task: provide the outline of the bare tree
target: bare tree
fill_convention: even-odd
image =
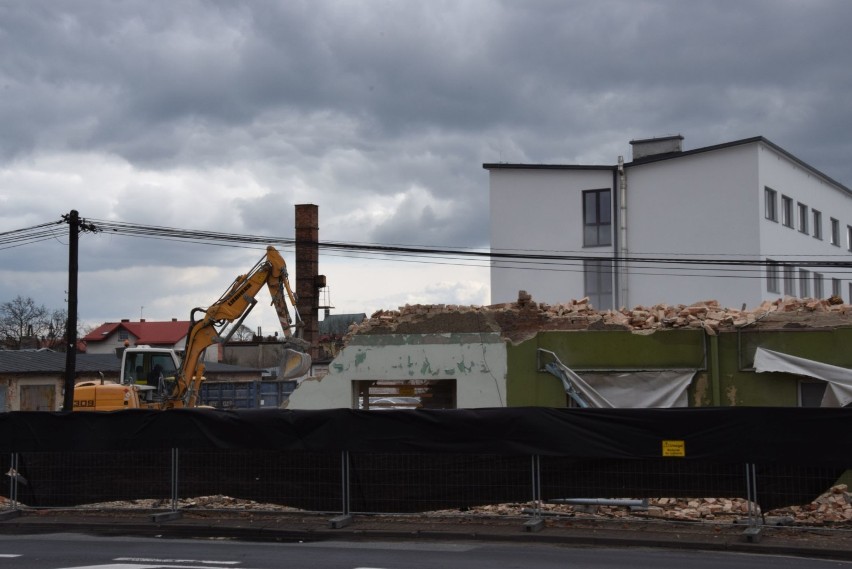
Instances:
[[[7,347],[14,349],[20,349],[28,339],[36,339],[47,335],[50,328],[51,316],[43,305],[37,305],[31,297],[24,298],[18,295],[14,300],[0,304],[0,337]]]
[[[46,333],[42,338],[41,346],[57,351],[63,352],[66,351],[67,319],[68,321],[67,311],[64,309],[59,309],[51,312],[48,318],[48,328]]]
[[[249,341],[253,340],[254,334],[250,328],[243,324],[241,324],[234,332],[231,338],[232,341]]]

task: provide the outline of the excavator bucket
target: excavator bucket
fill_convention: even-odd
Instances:
[[[290,379],[304,375],[309,372],[312,361],[310,355],[305,353],[290,349],[285,349],[279,367],[280,372],[278,377],[281,379]]]

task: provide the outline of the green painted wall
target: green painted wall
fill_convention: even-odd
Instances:
[[[770,406],[797,406],[799,378],[790,374],[753,372],[753,359],[757,346],[841,367],[852,368],[852,328],[820,329],[804,328],[798,329],[763,331],[744,331],[740,333],[720,334],[719,339],[721,357],[719,371],[723,406],[765,405]]]
[[[757,330],[721,333],[717,336],[707,336],[703,330],[662,330],[646,336],[625,331],[577,331],[543,332],[519,344],[507,346],[507,405],[512,406],[541,406],[562,407],[566,406],[566,397],[560,381],[549,373],[538,371],[536,349],[541,348],[554,352],[564,364],[576,371],[612,370],[699,369],[688,392],[690,406],[794,406],[798,404],[798,376],[774,373],[755,373],[752,368],[755,349],[761,347],[852,369],[852,328]]]

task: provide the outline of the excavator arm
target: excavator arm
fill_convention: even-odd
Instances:
[[[287,299],[295,308],[296,300],[289,283],[286,263],[275,247],[269,246],[266,253],[247,274],[239,276],[222,296],[207,309],[195,308],[191,314],[190,330],[187,339],[185,353],[171,393],[166,400],[165,408],[196,406],[205,369],[203,355],[206,348],[216,343],[225,343],[230,338],[221,336],[227,326],[233,324],[231,329],[235,330],[244,320],[257,302],[255,297],[265,284],[268,289],[285,337],[303,349],[306,343],[300,338],[302,325],[297,311],[295,311],[297,323],[294,327],[287,305]],[[306,353],[294,353],[300,365],[289,364],[288,370],[293,375],[311,365]],[[196,314],[202,312],[202,316],[196,320]]]

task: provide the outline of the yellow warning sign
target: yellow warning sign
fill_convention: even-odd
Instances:
[[[681,440],[662,440],[662,457],[686,457],[685,448],[685,441]]]

